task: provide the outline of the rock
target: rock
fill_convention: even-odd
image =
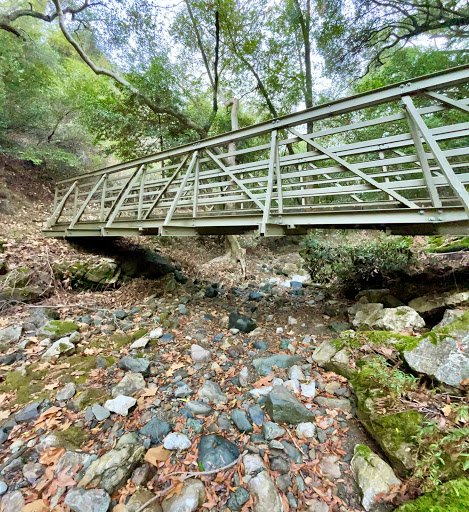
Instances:
[[[15,414],[15,421],[18,423],[28,422],[36,419],[39,415],[38,407],[40,406],[40,402],[33,402],[22,409],[22,410]]]
[[[455,339],[448,337],[438,340],[435,344],[435,339],[429,336],[420,340],[417,346],[412,350],[404,352],[404,358],[409,365],[413,370],[430,376],[445,384],[452,386],[460,386],[462,382],[469,378],[469,336],[458,343]]]
[[[7,485],[4,481],[0,481],[0,496],[3,496],[6,492],[8,490],[8,486]]]
[[[280,369],[286,369],[291,367],[298,361],[303,358],[300,356],[292,356],[284,354],[277,354],[269,357],[261,358],[254,359],[252,363],[259,375],[263,376],[267,376],[271,373],[274,366],[278,367]]]
[[[268,441],[282,437],[286,434],[286,430],[279,425],[275,423],[270,421],[265,421],[262,426],[262,432],[266,441]]]
[[[250,479],[248,484],[252,495],[254,496],[254,512],[283,512],[283,507],[281,499],[267,471],[261,471],[259,474]]]
[[[254,424],[261,426],[265,419],[265,416],[262,408],[256,405],[251,405],[248,410],[249,414],[250,417]]]
[[[351,462],[351,469],[361,491],[362,499],[362,504],[366,511],[373,511],[383,510],[382,503],[375,501],[376,496],[382,493],[388,493],[391,486],[400,484],[400,482],[396,477],[390,466],[374,453],[366,445],[356,445],[353,458]]]
[[[248,491],[242,487],[238,487],[235,492],[231,492],[228,500],[227,505],[230,511],[236,512],[241,510],[243,506],[249,499],[250,495]]]
[[[273,471],[277,471],[281,474],[288,474],[290,471],[290,462],[283,456],[278,456],[276,457],[271,457],[270,460],[270,469]]]
[[[96,404],[91,407],[93,414],[97,421],[101,421],[108,418],[110,415],[110,410],[105,408],[98,404]],[[118,398],[114,399],[113,402],[114,402],[120,398],[119,396]],[[125,415],[127,414],[122,414]]]
[[[57,360],[62,354],[69,355],[75,353],[75,346],[70,340],[70,338],[66,337],[58,340],[53,343],[46,351],[42,356],[42,359],[46,361]]]
[[[323,474],[332,478],[337,479],[341,477],[341,472],[340,467],[338,461],[338,457],[334,455],[329,455],[324,457],[323,457],[319,463],[319,466]]]
[[[28,463],[24,465],[22,470],[24,478],[31,484],[32,484],[45,473],[45,466],[39,463]]]
[[[144,336],[134,341],[130,346],[131,351],[132,350],[141,349],[147,348],[146,347],[150,341],[150,337],[148,336]]]
[[[329,512],[329,507],[325,502],[317,500],[312,500],[308,502],[308,509],[304,512]]]
[[[124,416],[128,414],[130,408],[136,405],[136,398],[130,397],[123,395],[118,395],[115,399],[111,399],[106,401],[104,407],[108,410],[117,414]]]
[[[299,423],[296,428],[296,432],[297,436],[300,440],[304,437],[308,439],[314,438],[315,432],[315,426],[313,423],[309,422],[305,422],[303,423]]]
[[[142,487],[136,489],[125,506],[120,512],[137,512],[141,507],[155,496],[151,491],[147,489]],[[161,512],[162,508],[156,500],[143,510],[143,512]]]
[[[266,469],[263,459],[259,455],[255,454],[246,454],[243,458],[244,469],[246,475],[250,475]]]
[[[352,406],[349,400],[345,398],[336,398],[316,397],[315,402],[319,405],[323,406],[330,409],[339,409],[345,412],[351,412]]]
[[[441,294],[436,297],[431,295],[422,296],[414,299],[409,302],[408,306],[412,308],[425,318],[441,314],[442,311],[447,308],[453,308],[459,306],[465,306],[469,305],[469,292],[450,292]]]
[[[241,370],[239,374],[239,380],[241,387],[247,387],[249,383],[249,371],[247,367],[245,365]]]
[[[191,357],[194,363],[202,363],[209,362],[211,359],[211,355],[210,351],[205,349],[199,345],[195,344],[194,343],[191,347]]]
[[[312,383],[306,384],[301,384],[301,395],[307,398],[314,398],[316,390],[316,385],[314,381],[310,382]]]
[[[229,316],[229,323],[228,328],[230,329],[235,328],[244,333],[248,333],[256,329],[257,325],[255,321],[251,318],[246,315],[240,314],[237,312],[232,312]]]
[[[156,417],[154,417],[140,430],[140,434],[144,436],[150,436],[152,444],[160,444],[165,436],[171,432],[171,426],[166,422]]]
[[[326,340],[319,345],[314,351],[312,355],[312,358],[319,366],[324,367],[325,364],[330,362],[332,358],[338,351],[335,345],[329,341]]]
[[[223,403],[227,403],[227,396],[223,393],[219,384],[215,382],[208,380],[203,384],[198,393],[198,396],[202,398],[206,398],[211,401],[217,404]]]
[[[69,400],[70,399],[75,395],[76,391],[76,388],[75,383],[71,382],[67,384],[56,394],[56,399],[59,401]]]
[[[79,329],[78,325],[73,322],[56,320],[49,320],[43,327],[38,330],[38,336],[42,339],[49,338],[53,341],[66,337]]]
[[[383,316],[383,304],[379,303],[357,303],[348,309],[349,318],[352,322],[354,328],[365,330],[372,330],[377,323]]]
[[[0,342],[13,343],[18,342],[21,336],[22,330],[22,325],[13,325],[6,328],[0,329]]]
[[[138,357],[139,358],[133,358],[129,356],[125,356],[120,359],[119,364],[119,368],[134,373],[140,373],[144,376],[148,376],[150,372],[150,363],[147,359]]]
[[[468,310],[458,309],[446,309],[448,310],[445,310],[442,320],[431,330],[437,330],[447,326],[454,322],[456,320],[463,316],[467,311]]]
[[[246,410],[234,409],[231,414],[231,418],[234,423],[238,429],[241,433],[245,432],[248,433],[253,431],[253,427],[251,423],[248,418]]]
[[[162,337],[164,333],[163,329],[160,327],[157,328],[149,332],[148,337],[152,340],[158,339]]]
[[[205,488],[203,483],[199,479],[185,479],[183,487],[180,493],[177,493],[170,497],[165,499],[162,504],[163,512],[196,512],[202,505],[205,500]]]
[[[174,396],[177,398],[182,398],[193,395],[193,390],[185,383],[181,384],[183,385],[178,385],[175,391],[174,392]]]
[[[394,308],[399,307],[405,305],[400,300],[390,294],[390,289],[370,289],[360,291],[355,298],[356,301],[372,303],[379,303],[383,304],[385,308]]]
[[[272,387],[272,391],[267,396],[265,408],[271,418],[276,422],[292,424],[299,424],[297,423],[312,421],[315,416],[305,406],[284,387],[276,385]]]
[[[285,451],[290,458],[294,463],[299,464],[303,463],[303,458],[301,452],[292,444],[285,440],[282,440],[281,443]]]
[[[195,415],[203,416],[207,416],[212,415],[213,411],[212,407],[207,404],[203,402],[195,401],[191,401],[186,404],[186,407]]]
[[[236,445],[224,438],[213,434],[202,436],[199,442],[198,449],[198,462],[204,471],[220,468],[234,462],[239,456],[239,451]]]
[[[142,460],[146,451],[144,446],[132,443],[123,445],[118,443],[115,448],[111,450],[98,459],[94,461],[86,471],[79,483],[79,487],[84,488],[88,486],[100,486],[111,495],[125,483],[138,463]]]
[[[349,309],[349,315],[353,316],[352,325],[356,328],[363,330],[380,330],[400,332],[407,330],[417,330],[425,326],[425,321],[415,310],[407,306],[402,306],[395,308],[389,308],[383,309],[383,304],[358,304]]]
[[[145,388],[146,384],[142,374],[138,373],[129,373],[124,376],[124,378],[113,388],[111,393],[113,397],[117,397],[121,395],[129,396]]]
[[[25,503],[22,493],[19,491],[13,491],[7,493],[2,497],[0,509],[3,512],[18,512],[22,511]]]
[[[164,448],[168,450],[188,450],[191,446],[191,442],[188,437],[184,434],[176,432],[172,432],[167,435],[164,440]]]
[[[65,505],[68,505],[73,512],[107,512],[111,501],[110,496],[102,489],[97,489],[87,490],[80,488],[72,488],[67,494],[65,501]]]
[[[67,451],[59,460],[57,464],[56,471],[55,469],[56,474],[68,469],[67,474],[74,475],[77,468],[79,469],[92,457],[88,454],[83,452]]]
[[[299,382],[304,382],[306,379],[304,374],[300,367],[298,365],[294,365],[288,369],[288,375],[289,379],[296,380]]]

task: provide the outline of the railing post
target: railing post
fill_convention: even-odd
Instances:
[[[141,221],[143,208],[144,192],[145,186],[146,172],[146,168],[145,168],[142,173],[138,200],[138,210],[137,219]]]
[[[78,181],[74,181],[69,189],[64,195],[51,216],[46,225],[46,230],[56,223],[62,212],[66,202],[70,196],[77,186]]]
[[[194,187],[193,190],[193,218],[196,218],[198,213],[198,201],[199,181],[200,163],[200,159],[198,153],[197,153],[195,165]]]
[[[108,176],[108,174],[104,174],[105,178],[103,182],[102,193],[101,193],[100,214],[100,221],[102,222],[104,221],[106,216],[105,211],[105,206],[107,190]]]
[[[266,196],[264,208],[262,224],[261,229],[261,233],[264,234],[266,230],[266,226],[269,220],[271,205],[273,190],[274,174],[276,171],[276,163],[277,159],[276,155],[277,151],[277,130],[273,130],[271,134],[270,157],[267,181]],[[281,189],[281,182],[280,187]]]
[[[68,229],[73,229],[73,228],[78,221],[79,221],[92,197],[96,192],[100,186],[105,180],[107,175],[103,175],[94,186],[91,190],[83,203],[71,222]]]

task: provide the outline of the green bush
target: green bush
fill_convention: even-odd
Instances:
[[[374,285],[381,285],[388,279],[401,272],[405,271],[415,263],[415,257],[410,248],[412,241],[412,237],[396,236],[389,236],[381,232],[372,234],[364,233],[355,233],[351,234],[338,231],[332,234],[323,233],[316,231],[305,238],[301,254],[306,261],[313,281],[321,283],[337,282],[354,287],[361,284]]]

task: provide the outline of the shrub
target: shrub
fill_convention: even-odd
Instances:
[[[305,238],[301,254],[306,261],[313,280],[321,283],[338,282],[348,286],[366,285],[380,285],[388,279],[401,272],[405,271],[415,263],[415,257],[410,248],[412,241],[412,237],[396,236],[390,236],[380,232],[372,235],[363,232],[350,234],[339,231],[332,234],[323,233],[316,231]]]

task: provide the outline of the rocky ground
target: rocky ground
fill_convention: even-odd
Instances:
[[[467,387],[469,380],[469,294],[464,287],[426,296],[391,294],[389,290],[365,290],[349,301],[338,290],[311,284],[295,245],[282,240],[256,246],[251,239],[246,279],[236,267],[210,261],[224,249],[212,239],[171,243],[159,248],[173,263],[145,252],[144,264],[126,265],[124,258],[86,252],[60,241],[42,239],[33,224],[8,222],[9,215],[0,215],[5,239],[0,285],[2,316],[0,320],[0,511],[5,512],[144,512],[189,512],[198,510],[270,512],[290,511],[311,512],[385,511],[400,507],[400,512],[466,511],[469,498],[467,475],[469,405]],[[437,488],[433,493],[409,502],[421,493]]]

